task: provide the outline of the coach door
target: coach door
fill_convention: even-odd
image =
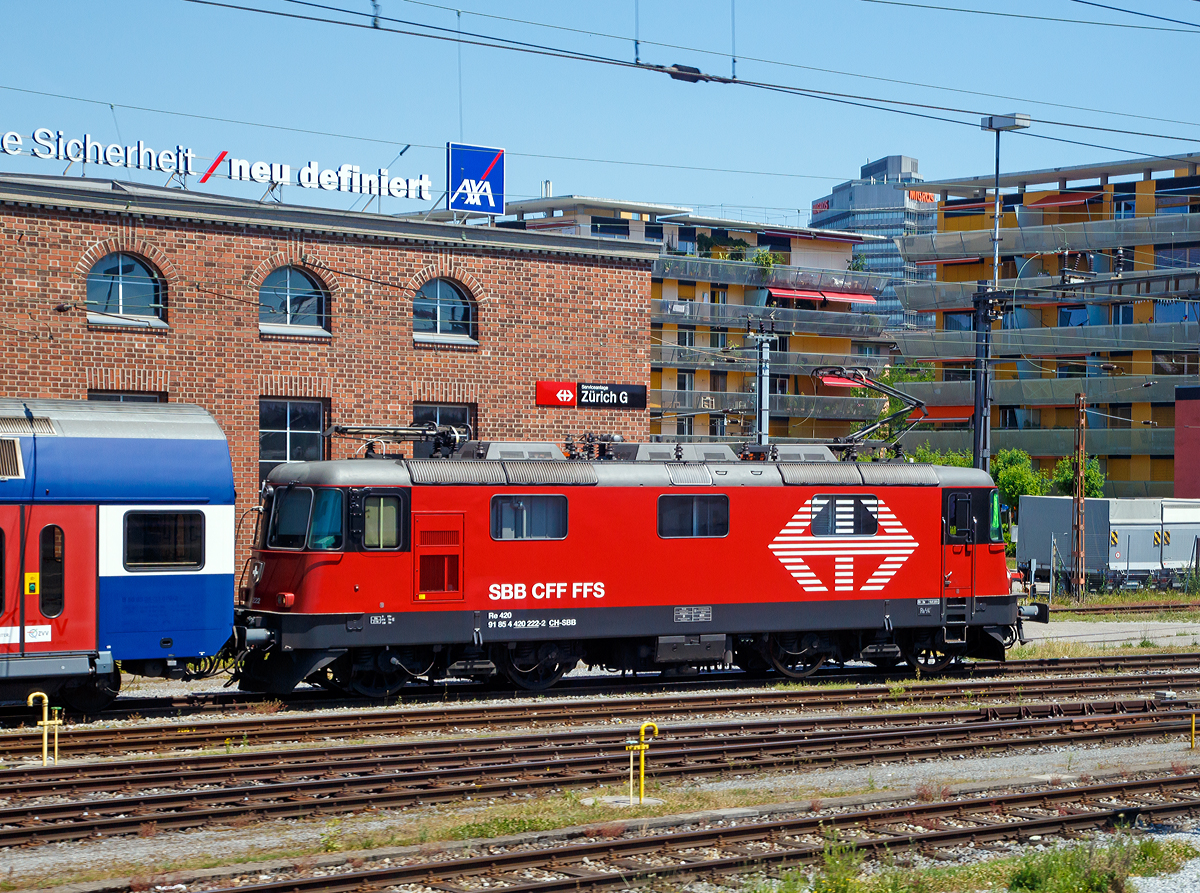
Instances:
[[[97,591],[97,510],[95,506],[35,506],[28,508],[24,534],[24,566],[21,582],[20,598],[24,606],[24,653],[96,651]]]
[[[0,655],[18,653],[20,649],[20,628],[19,605],[21,588],[20,553],[21,507],[13,505],[0,505]]]
[[[413,513],[414,589],[414,601],[423,602],[457,601],[464,599],[464,561],[463,546],[464,516],[460,513]]]

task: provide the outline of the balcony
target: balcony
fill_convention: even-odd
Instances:
[[[770,413],[777,418],[794,417],[823,420],[872,421],[881,415],[888,402],[884,399],[844,396],[782,395],[776,394],[770,397]],[[756,414],[756,397],[754,393],[659,390],[649,390],[649,402],[652,410],[659,409],[665,412],[714,412],[751,415]]]
[[[669,344],[651,345],[651,366],[658,367],[728,371],[756,372],[757,364],[756,350],[748,349],[697,348]],[[849,366],[867,369],[874,373],[881,371],[888,362],[885,357],[836,354],[817,354],[772,351],[770,355],[771,373],[781,375],[808,375],[818,366]]]
[[[741,329],[747,329],[753,321],[768,318],[774,322],[776,332],[783,334],[807,334],[858,339],[877,338],[882,334],[886,320],[883,316],[847,312],[804,310],[754,305],[714,304],[705,302],[652,300],[651,305],[651,318],[654,323],[661,323]]]
[[[1146,298],[1185,297],[1191,299],[1200,291],[1200,270],[1189,269],[1129,271],[1063,287],[1059,277],[1042,275],[1000,280],[1001,291],[1019,293],[1035,290],[1048,301],[1079,302],[1091,303]],[[896,285],[896,293],[907,310],[921,312],[972,309],[972,297],[978,289],[976,282],[956,282],[930,281],[926,282],[907,282]]]
[[[1136,455],[1169,456],[1174,454],[1174,428],[1150,428],[1135,427],[1126,429],[1089,429],[1085,438],[1088,455]],[[1075,430],[1071,428],[1013,430],[992,428],[992,455],[1001,449],[1017,448],[1033,456],[1064,456],[1073,454]],[[927,443],[931,448],[941,451],[951,449],[970,453],[972,449],[972,431],[968,429],[946,431],[914,430],[901,437],[904,447],[910,450]]]
[[[1199,376],[1178,376],[1125,375],[1063,378],[993,379],[993,404],[1005,406],[1070,406],[1074,404],[1076,393],[1084,393],[1090,404],[1149,402],[1174,403],[1176,386],[1194,386],[1200,384]],[[973,406],[974,384],[969,381],[954,382],[907,382],[899,386],[907,393],[931,406]],[[1142,386],[1150,380],[1157,383],[1147,388]]]
[[[1156,349],[1167,351],[1194,349],[1200,332],[1200,323],[1194,322],[1083,326],[992,330],[992,352],[995,357],[1012,357],[1033,356],[1042,357],[1086,354],[1095,351],[1126,351]],[[975,354],[975,333],[970,331],[939,331],[931,332],[897,331],[892,333],[905,359],[958,360],[973,359]]]
[[[651,274],[656,278],[743,285],[754,288],[778,287],[821,291],[865,293],[877,295],[891,282],[889,277],[858,271],[842,271],[806,268],[776,263],[769,271],[753,262],[710,259],[669,255],[664,255],[654,262]]]

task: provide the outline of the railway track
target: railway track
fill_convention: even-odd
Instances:
[[[592,788],[621,783],[626,777],[626,729],[486,741],[477,738],[364,749],[317,748],[303,753],[239,755],[236,759],[165,760],[37,771],[9,770],[0,774],[0,790],[9,805],[0,809],[0,847],[50,842],[199,827],[213,824],[331,815],[472,799],[491,799],[550,790]],[[853,765],[1067,745],[1082,746],[1185,733],[1190,728],[1191,710],[1164,710],[1153,701],[1104,704],[1103,711],[1081,704],[1069,713],[1052,704],[1038,708],[1045,715],[996,718],[983,710],[969,716],[924,715],[909,721],[863,729],[863,723],[765,720],[721,725],[696,724],[665,727],[652,750],[653,780],[787,770],[802,766]],[[115,797],[107,793],[122,786],[129,792]]]
[[[1175,612],[1187,612],[1200,611],[1200,602],[1190,602],[1188,603],[1130,604],[1119,604],[1105,605],[1101,604],[1055,605],[1050,608],[1051,615],[1060,614],[1076,614],[1087,615],[1110,614],[1114,615]]]
[[[464,682],[433,685],[414,685],[404,690],[399,698],[386,701],[347,697],[318,689],[299,690],[284,696],[228,691],[169,697],[120,697],[111,707],[97,715],[67,713],[73,720],[196,716],[231,713],[265,714],[274,711],[355,708],[388,704],[461,703],[489,699],[527,699],[533,696],[529,692]],[[955,679],[979,679],[1020,676],[1039,672],[1063,673],[1156,671],[1189,667],[1200,668],[1200,652],[1174,654],[1032,659],[1001,662],[969,662],[949,668],[938,678]],[[756,678],[740,671],[708,672],[695,677],[666,678],[656,675],[645,677],[585,677],[564,679],[550,692],[551,696],[598,696],[619,693],[667,693],[735,689],[788,682],[778,677]],[[887,671],[871,667],[853,666],[819,671],[807,681],[811,683],[876,682],[883,680],[906,680],[914,678],[906,669]],[[23,705],[0,706],[0,728],[26,725],[34,718],[34,711]]]
[[[587,724],[598,725],[652,719],[658,720],[733,712],[861,709],[1009,699],[1132,697],[1174,686],[1184,691],[1200,689],[1200,671],[1092,677],[981,680],[902,685],[880,685],[618,698],[605,700],[579,699],[429,708],[355,710],[328,714],[283,714],[226,720],[105,728],[89,725],[69,727],[60,738],[60,752],[66,756],[118,755],[133,752],[248,746],[366,736],[454,734],[469,730],[496,731],[505,729]],[[0,756],[12,762],[40,752],[41,736],[37,729],[0,732]]]
[[[555,843],[552,848],[497,848],[497,852],[360,868],[282,879],[268,883],[239,883],[235,889],[248,893],[345,893],[404,885],[447,891],[500,887],[507,893],[567,893],[580,890],[607,891],[680,884],[699,877],[777,870],[819,861],[832,833],[864,853],[879,856],[915,849],[929,851],[966,845],[981,848],[1000,842],[1027,840],[1035,836],[1077,834],[1100,828],[1127,825],[1141,817],[1157,822],[1200,810],[1200,775],[1184,775],[926,803],[914,802],[897,806],[836,814],[806,814],[767,821],[609,839],[592,839],[576,844]],[[189,889],[223,889],[207,883]]]

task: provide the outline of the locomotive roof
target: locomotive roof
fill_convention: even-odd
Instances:
[[[233,504],[234,492],[230,455],[225,435],[213,417],[200,406],[177,403],[152,403],[0,398],[0,439],[18,441],[18,455],[9,457],[16,463],[0,468],[0,501],[21,501]]]
[[[267,478],[274,485],[291,483],[314,486],[348,486],[401,487],[429,485],[560,486],[580,485],[669,487],[674,486],[711,486],[724,487],[801,485],[818,486],[903,486],[992,487],[990,475],[978,469],[900,462],[772,462],[766,461],[684,462],[603,460],[535,460],[407,459],[376,457],[372,458],[293,463],[277,466]]]

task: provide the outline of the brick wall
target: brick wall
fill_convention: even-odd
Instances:
[[[649,384],[649,262],[475,248],[452,249],[346,235],[299,234],[293,231],[7,205],[0,207],[0,395],[84,399],[89,389],[166,392],[170,401],[197,403],[211,411],[229,438],[241,509],[255,503],[258,487],[258,397],[315,397],[327,400],[335,423],[408,424],[414,402],[476,403],[482,438],[561,441],[568,433],[615,432],[635,441],[647,439],[648,412],[535,408],[534,381],[542,379]],[[150,261],[165,277],[168,329],[154,330],[88,325],[84,305],[87,273],[96,260],[113,251],[128,251]],[[330,291],[330,339],[259,335],[258,286],[273,269],[288,264],[299,266],[323,283]],[[410,295],[425,282],[440,275],[454,280],[478,302],[478,348],[413,345]],[[333,457],[348,455],[358,444],[334,442]]]

